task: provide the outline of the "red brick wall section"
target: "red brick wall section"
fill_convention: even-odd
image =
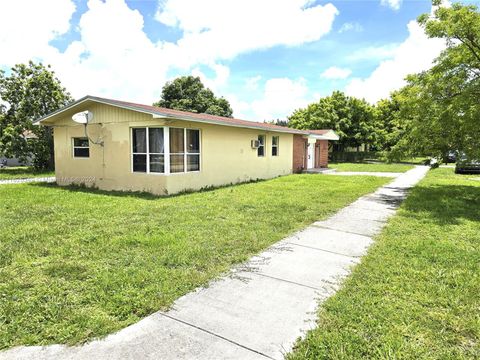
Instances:
[[[301,172],[302,170],[306,169],[306,158],[305,154],[306,154],[305,148],[306,148],[307,139],[305,139],[300,135],[294,134],[293,141],[293,167],[292,171],[295,173]]]
[[[318,163],[320,167],[325,168],[323,167],[328,167],[328,140],[317,140],[317,145],[321,146],[320,147],[320,158]]]

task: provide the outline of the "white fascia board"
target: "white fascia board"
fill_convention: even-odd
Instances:
[[[303,137],[309,139],[326,140],[335,141],[339,140],[339,137],[333,132],[329,132],[327,133],[322,135],[316,134],[312,134],[306,135]]]
[[[232,127],[241,128],[245,128],[264,131],[267,132],[279,132],[283,133],[296,134],[296,132],[286,130],[278,129],[268,129],[261,126],[255,126],[253,121],[252,126],[236,124],[223,123],[220,121],[213,121],[184,116],[170,115],[161,115],[153,114],[153,118],[164,119],[187,121],[202,123],[215,125]]]
[[[88,95],[76,101],[35,121],[34,124],[41,125],[43,121],[71,109],[76,106],[88,101],[104,104],[151,115],[154,119],[177,120],[189,121],[216,125],[240,128],[245,128],[264,131],[267,132],[276,132],[294,134],[302,134],[302,132],[292,131],[280,129],[270,129],[259,126],[252,122],[252,126],[236,124],[224,123],[220,121],[214,121],[201,119],[195,118],[197,117],[182,116],[167,114],[155,111],[149,111],[132,105],[120,104],[116,102]]]

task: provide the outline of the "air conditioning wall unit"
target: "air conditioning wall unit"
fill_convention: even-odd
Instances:
[[[260,142],[257,140],[251,140],[251,147],[252,149],[256,149],[260,146]]]

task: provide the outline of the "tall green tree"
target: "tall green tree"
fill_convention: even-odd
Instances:
[[[221,116],[232,117],[233,111],[228,101],[222,97],[216,97],[212,91],[204,86],[199,77],[189,76],[183,76],[177,78],[170,82],[166,83],[162,90],[161,99],[153,105],[173,109]]]
[[[24,161],[31,155],[34,167],[39,168],[53,168],[53,147],[52,128],[33,125],[33,121],[74,101],[70,95],[62,85],[49,66],[34,63],[31,61],[27,64],[18,64],[13,67],[9,75],[4,72],[0,72],[0,98],[5,104],[0,114],[0,153],[7,157],[16,157]]]
[[[296,110],[289,118],[288,126],[300,129],[332,129],[339,135],[340,139],[336,146],[341,151],[347,147],[358,147],[364,144],[375,147],[377,143],[378,137],[376,131],[377,126],[373,107],[363,99],[362,100],[352,97],[347,96],[342,92],[338,91],[334,91],[331,96],[324,97],[317,102],[310,104],[305,108]]]
[[[374,110],[377,127],[377,134],[378,140],[377,144],[378,150],[389,152],[399,141],[405,131],[403,123],[400,117],[400,104],[401,98],[398,92],[393,92],[390,98],[380,100],[377,103]]]
[[[440,1],[434,0],[433,4],[438,6],[433,15],[424,14],[417,19],[429,37],[445,39],[447,47],[435,61],[434,65],[430,70],[407,77],[408,85],[399,92],[401,100],[400,112],[404,127],[409,129],[392,149],[392,154],[423,152],[439,157],[445,158],[450,151],[457,151],[476,158],[480,157],[480,14],[477,7],[473,5],[452,4],[451,7],[442,7]]]

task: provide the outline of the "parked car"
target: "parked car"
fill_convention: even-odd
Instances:
[[[476,174],[480,173],[480,160],[470,159],[465,156],[461,156],[457,162],[456,161],[455,173],[460,174]]]
[[[447,154],[447,163],[456,163],[457,159],[457,153],[452,151]]]

